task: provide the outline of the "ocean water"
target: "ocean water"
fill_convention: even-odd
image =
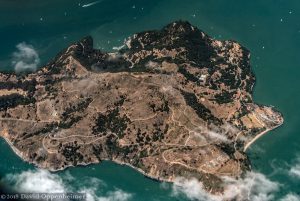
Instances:
[[[93,35],[95,42],[95,47],[109,51],[114,47],[121,46],[125,38],[136,32],[151,29],[157,29],[175,20],[181,19],[189,21],[213,37],[220,39],[233,39],[239,42],[251,51],[251,62],[257,78],[254,95],[255,102],[274,106],[283,113],[285,120],[284,125],[262,137],[248,150],[252,163],[254,175],[251,181],[245,180],[239,181],[240,188],[254,187],[250,196],[250,200],[300,200],[300,59],[300,0],[253,0],[249,1],[221,0],[210,1],[206,0],[102,0],[89,7],[81,7],[91,1],[70,0],[34,1],[0,0],[0,70],[13,70],[12,56],[17,44],[24,42],[33,46],[40,58],[40,65],[44,64],[69,44],[87,35]],[[19,189],[28,190],[29,186],[36,185],[36,188],[47,190],[52,189],[68,191],[86,191],[91,200],[176,200],[186,200],[197,197],[201,200],[209,200],[200,192],[195,192],[194,183],[181,190],[170,184],[162,184],[147,178],[128,167],[122,166],[109,162],[105,162],[99,165],[71,168],[65,171],[53,174],[45,171],[36,170],[33,166],[24,162],[15,155],[4,141],[0,139],[0,175],[3,181]]]

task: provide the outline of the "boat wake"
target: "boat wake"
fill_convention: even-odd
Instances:
[[[104,0],[97,0],[99,1],[95,1],[87,4],[82,5],[83,8],[89,7],[99,3],[103,1]]]

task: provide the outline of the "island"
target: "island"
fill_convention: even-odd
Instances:
[[[0,73],[0,134],[12,148],[16,154],[24,160],[41,168],[56,171],[73,166],[95,164],[107,159],[116,163],[130,166],[150,178],[161,181],[172,182],[178,177],[195,178],[202,182],[205,189],[211,192],[223,192],[222,176],[238,178],[251,168],[251,164],[245,151],[258,137],[283,124],[283,116],[272,107],[254,104],[252,95],[255,77],[250,65],[250,52],[238,43],[230,40],[222,41],[214,39],[186,21],[176,21],[159,30],[147,31],[135,34],[127,39],[123,47],[117,51],[108,53],[93,48],[93,39],[89,36],[71,45],[60,53],[50,62],[35,72],[22,73],[4,72]]]

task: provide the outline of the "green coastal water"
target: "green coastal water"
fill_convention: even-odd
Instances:
[[[251,51],[251,62],[257,78],[254,96],[255,102],[274,106],[283,113],[285,120],[284,125],[262,137],[248,150],[254,170],[266,176],[268,180],[278,183],[279,187],[268,194],[275,195],[268,200],[279,200],[289,194],[299,201],[300,189],[300,108],[300,0],[254,0],[250,1],[222,0],[184,0],[104,0],[92,6],[83,8],[90,1],[68,0],[36,1],[32,0],[24,1],[15,1],[1,0],[0,5],[0,70],[12,70],[11,55],[16,49],[16,45],[22,42],[33,45],[41,59],[41,64],[45,63],[63,48],[87,35],[93,35],[95,42],[95,47],[107,50],[111,50],[114,46],[120,46],[125,38],[136,32],[160,28],[172,21],[180,19],[187,20],[213,37],[220,39],[233,39],[239,42]],[[36,176],[45,176],[44,183],[54,184],[67,190],[80,191],[88,191],[91,196],[113,200],[140,200],[185,200],[184,195],[175,196],[172,185],[162,184],[146,178],[129,167],[124,167],[108,162],[99,165],[72,168],[54,175],[37,171],[33,166],[24,162],[16,156],[2,139],[0,145],[0,176],[13,185],[24,188],[28,185],[26,178]],[[15,183],[20,178],[24,183]]]

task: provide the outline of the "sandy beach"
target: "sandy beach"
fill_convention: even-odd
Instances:
[[[246,152],[247,149],[257,140],[265,134],[274,129],[282,125],[282,123],[278,125],[267,129],[254,137],[253,139],[246,144],[243,151]]]

